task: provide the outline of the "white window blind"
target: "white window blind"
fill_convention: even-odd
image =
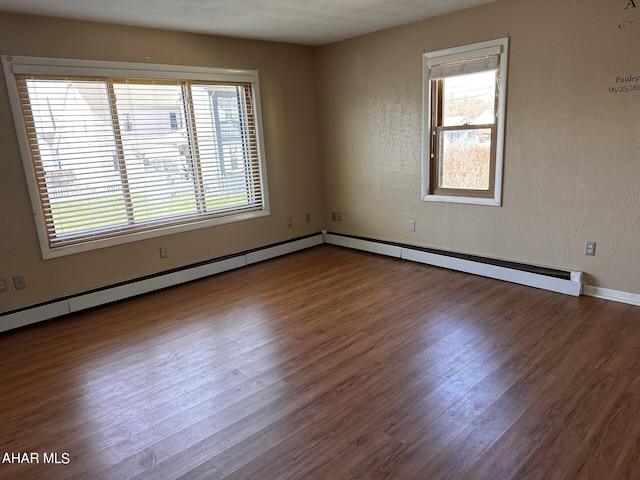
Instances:
[[[51,251],[99,241],[241,215],[265,210],[264,177],[255,106],[254,83],[244,81],[219,81],[91,76],[21,73],[15,75],[15,82],[46,239],[47,248]]]
[[[499,63],[499,55],[486,56],[488,57],[475,58],[467,60],[456,61],[451,63],[437,64],[430,67],[431,68],[430,79],[434,80],[456,76],[472,74],[481,72],[494,70],[498,69]]]

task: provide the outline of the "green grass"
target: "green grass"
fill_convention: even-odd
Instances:
[[[128,224],[124,198],[121,194],[90,199],[67,201],[51,203],[51,211],[54,222],[57,237],[91,231],[118,227]],[[160,208],[158,204],[159,200],[149,196],[134,194],[132,199],[135,224],[172,217],[198,213],[194,195],[170,197],[163,199]],[[209,212],[230,207],[246,205],[246,194],[236,194],[222,197],[212,200],[211,196],[207,196],[207,208]]]

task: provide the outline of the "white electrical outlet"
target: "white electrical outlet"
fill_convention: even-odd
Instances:
[[[8,287],[5,279],[0,279],[0,293],[8,291]]]
[[[584,254],[590,256],[595,256],[596,246],[596,242],[590,241],[586,241],[585,244]]]
[[[13,279],[15,289],[18,290],[26,288],[26,285],[25,280],[23,276],[14,276]]]
[[[411,232],[415,232],[416,226],[416,222],[412,220],[410,220],[409,223],[409,231]]]

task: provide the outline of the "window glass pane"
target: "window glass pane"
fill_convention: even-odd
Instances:
[[[133,222],[142,223],[170,217],[195,214],[197,209],[194,187],[194,177],[190,160],[188,133],[184,127],[178,128],[184,115],[183,96],[183,87],[179,85],[157,85],[141,83],[115,83],[114,90],[118,117],[125,128],[120,129],[128,186],[131,196]]]
[[[439,187],[444,188],[481,190],[488,191],[490,186],[491,128],[483,129],[439,130]]]
[[[193,84],[192,89],[193,105],[196,129],[198,134],[198,148],[205,201],[207,211],[223,210],[246,206],[252,204],[250,194],[253,176],[249,139],[244,86],[198,85]]]
[[[42,192],[45,208],[48,201],[49,212],[45,212],[46,228],[56,237],[68,236],[86,231],[99,230],[126,224],[127,220],[123,191],[118,166],[116,143],[108,105],[107,83],[60,80],[26,80],[26,84],[33,123],[27,126],[32,152],[36,153],[36,170],[39,162],[44,178],[38,182],[45,188]]]
[[[496,77],[496,70],[477,73],[443,78],[443,126],[449,126],[493,124],[495,119]]]

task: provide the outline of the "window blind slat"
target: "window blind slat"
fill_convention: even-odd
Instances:
[[[96,78],[39,76],[35,75],[17,75],[18,89],[49,245],[54,248],[211,218],[262,209],[261,172],[250,83],[227,84],[218,82]]]
[[[438,64],[431,66],[431,74],[430,79],[435,80],[460,75],[472,74],[486,71],[497,70],[499,63],[499,56],[496,55],[492,56],[448,63]]]

